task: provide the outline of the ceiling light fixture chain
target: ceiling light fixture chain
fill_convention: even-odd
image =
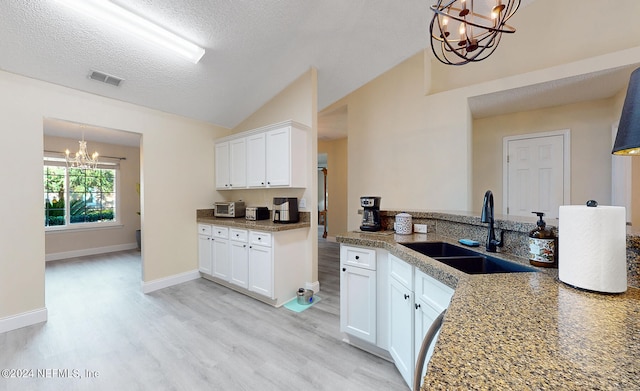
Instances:
[[[440,62],[450,65],[462,65],[472,62],[477,62],[485,59],[495,51],[501,39],[503,33],[515,33],[515,29],[505,23],[515,14],[520,5],[520,0],[439,0],[431,8],[434,14],[430,24],[431,44],[433,53]]]
[[[67,149],[65,150],[66,160],[67,167],[71,166],[72,168],[83,169],[96,169],[98,162],[98,152],[95,152],[91,155],[88,154],[87,149],[87,144],[84,138],[84,129],[82,132],[82,140],[78,141],[79,145],[79,149],[72,158],[70,155],[70,151]]]

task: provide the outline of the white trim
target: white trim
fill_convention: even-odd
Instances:
[[[167,277],[162,278],[147,282],[143,281],[142,286],[143,293],[147,294],[152,292],[158,290],[200,278],[202,278],[198,269],[182,273]]]
[[[310,130],[310,127],[301,123],[292,120],[288,120],[273,124],[270,124],[262,127],[249,130],[238,133],[232,134],[215,140],[215,143],[219,143],[236,139],[243,137],[249,136],[255,134],[264,132],[289,126],[297,128],[301,130]]]
[[[503,177],[502,183],[503,191],[503,199],[502,214],[507,216],[508,198],[508,166],[507,162],[508,152],[508,143],[511,141],[562,135],[563,137],[563,204],[567,205],[571,203],[571,198],[570,194],[571,186],[571,178],[570,180],[571,168],[570,164],[571,160],[570,151],[571,151],[570,142],[570,129],[564,129],[562,130],[534,133],[510,136],[503,137],[503,165],[502,169]]]
[[[305,289],[309,289],[314,291],[314,294],[319,292],[320,290],[320,285],[319,281],[314,281],[316,282],[305,282]]]
[[[46,308],[42,308],[37,310],[29,311],[25,312],[0,319],[0,333],[2,333],[29,326],[47,321],[48,317],[48,312]]]
[[[626,209],[626,222],[629,223],[632,219],[632,156],[612,155],[612,177],[611,200],[611,205],[618,206],[624,206]],[[614,123],[612,126],[612,147],[617,135],[618,123]]]
[[[137,243],[130,243],[126,244],[116,245],[109,246],[85,249],[64,252],[45,254],[45,261],[52,261],[71,258],[107,253],[121,251],[131,250],[137,248]]]
[[[82,223],[76,223],[69,225],[49,226],[45,226],[45,234],[54,233],[65,233],[83,231],[87,231],[109,229],[123,228],[124,225],[116,221],[111,222],[104,222]]]

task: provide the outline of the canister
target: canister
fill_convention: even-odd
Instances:
[[[412,234],[412,230],[413,226],[412,221],[412,216],[409,214],[404,212],[396,215],[395,218],[394,229],[397,234]]]

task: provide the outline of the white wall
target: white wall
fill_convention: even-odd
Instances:
[[[212,125],[34,80],[0,71],[0,131],[13,147],[6,149],[1,158],[0,182],[3,190],[3,224],[0,230],[0,319],[40,309],[45,306],[44,293],[45,241],[43,225],[42,194],[43,118],[47,117],[135,132],[142,134],[141,159],[143,254],[143,281],[147,282],[197,269],[196,209],[209,207],[214,193],[213,140],[229,131]]]

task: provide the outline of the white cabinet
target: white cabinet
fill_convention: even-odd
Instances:
[[[230,182],[230,171],[229,167],[230,163],[230,153],[229,142],[223,142],[215,145],[215,174],[216,176],[215,181],[217,189],[228,189]]]
[[[247,238],[247,230],[230,229],[230,251],[231,267],[230,282],[248,290],[249,268],[249,264]]]
[[[265,133],[259,133],[246,137],[247,159],[247,186],[251,188],[257,188],[266,187],[266,137]]]
[[[415,290],[415,306],[414,343],[415,362],[424,338],[427,332],[440,313],[448,307],[453,295],[454,290],[419,270],[416,270],[414,286]],[[429,362],[430,357],[432,356],[435,344],[438,334],[436,334],[427,352],[425,363]],[[426,372],[427,365],[425,364],[421,375],[423,378]]]
[[[377,344],[377,332],[376,267],[376,251],[372,249],[341,245],[340,312],[340,321],[341,331],[357,337],[362,340],[373,344]]]
[[[249,239],[249,290],[270,298],[272,297],[273,289],[273,264],[272,251],[271,247],[272,243],[270,234],[261,232],[251,231]]]
[[[245,188],[247,185],[247,163],[246,142],[245,138],[238,138],[232,140],[216,144],[215,149],[215,156],[216,188],[221,189]]]
[[[389,351],[399,371],[407,384],[412,384],[414,369],[414,314],[413,267],[405,262],[390,254],[389,261],[390,278],[388,279],[389,287]]]
[[[307,256],[306,240],[308,235],[308,229],[294,229],[271,233],[266,232],[199,224],[199,259],[201,271],[204,277],[245,294],[252,292],[256,294],[251,296],[272,305],[278,307],[290,300],[295,299],[298,288],[303,287],[310,277],[302,266]]]
[[[199,271],[207,274],[211,274],[212,266],[212,247],[211,226],[210,225],[198,225],[198,255]]]
[[[228,227],[222,227],[212,226],[213,248],[212,275],[223,280],[228,281],[230,280],[231,265],[229,254]]]
[[[292,121],[288,121],[271,125],[227,137],[216,142],[215,152],[216,176],[216,189],[282,187],[303,188],[307,187],[307,171],[309,166],[307,149],[309,134],[307,127]]]

